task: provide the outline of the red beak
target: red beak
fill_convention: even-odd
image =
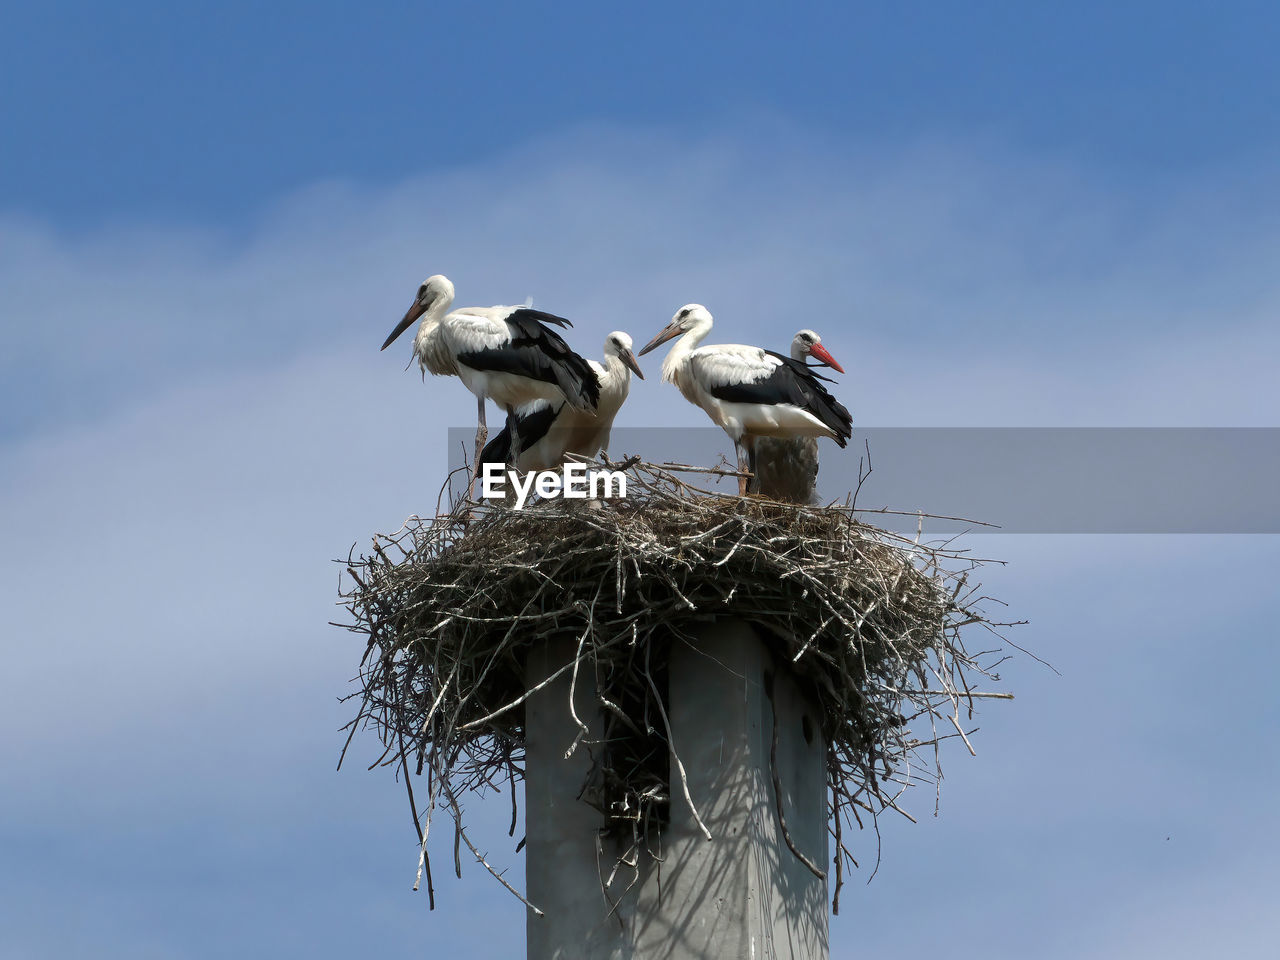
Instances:
[[[814,343],[810,348],[810,354],[817,359],[824,365],[830,367],[843,374],[845,372],[843,368],[822,345]]]

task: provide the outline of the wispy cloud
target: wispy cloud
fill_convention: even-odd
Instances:
[[[162,823],[144,865],[101,908],[135,903],[111,937],[145,943],[142,874],[179,870],[190,842],[219,846],[198,862],[224,876],[202,888],[208,913],[191,907],[190,924],[208,923],[265,864],[226,839],[242,830],[251,847],[296,817],[301,843],[343,851],[338,866],[315,857],[280,863],[265,896],[296,878],[322,903],[359,902],[357,924],[372,936],[388,919],[363,890],[315,876],[343,870],[361,804],[378,804],[378,817],[404,817],[394,783],[352,770],[332,780],[342,693],[358,652],[330,626],[338,556],[373,532],[434,508],[448,426],[466,426],[474,407],[459,384],[402,370],[408,348],[376,349],[426,273],[449,272],[466,302],[535,301],[576,319],[573,342],[591,356],[615,327],[647,338],[685,301],[703,301],[717,314],[716,338],[784,345],[799,326],[816,327],[851,371],[839,388],[861,425],[1275,424],[1278,282],[1269,265],[1280,241],[1252,183],[1136,204],[1060,166],[956,145],[850,154],[775,125],[755,134],[793,138],[794,150],[759,166],[746,136],[683,143],[660,133],[584,132],[450,174],[386,187],[323,183],[268,210],[245,235],[136,226],[71,237],[16,219],[0,225],[9,348],[0,360],[0,518],[7,643],[0,759],[26,787],[0,801],[5,835],[46,837],[46,845],[22,847],[28,866],[46,855],[72,873],[77,847],[51,839],[89,823],[93,851],[118,856],[117,838]],[[1149,710],[1196,701],[1202,620],[1167,619],[1152,633],[1133,610],[1182,603],[1189,575],[1205,596],[1236,578],[1229,564],[1205,570],[1191,541],[1095,554],[1063,567],[1070,540],[1027,540],[1018,563],[1031,579],[1002,581],[1017,613],[1038,618],[1027,644],[1110,653],[1095,676],[1086,657],[1070,664],[1071,699],[1046,674],[1022,673],[1031,696],[984,721],[995,742],[963,777],[976,800],[927,834],[944,858],[984,856],[980,831],[998,832],[987,755],[1003,756],[1002,777],[1030,756],[1062,757],[1079,783],[1096,776],[1077,747],[1080,702],[1106,704],[1091,730],[1098,738],[1144,731]],[[698,423],[701,415],[651,376],[618,421],[631,426]],[[1145,635],[1169,640],[1158,652],[1184,669],[1161,675],[1169,698],[1144,693]],[[1052,819],[1083,803],[1098,823],[1110,817],[1103,797],[1028,795]],[[1098,591],[1085,630],[1057,622],[1080,614],[1055,598],[1074,583]],[[1247,609],[1230,622],[1250,654],[1267,621]],[[1222,767],[1248,765],[1248,744],[1225,743]],[[887,857],[927,857],[904,832]],[[982,874],[987,896],[1012,896],[995,869]],[[404,830],[361,833],[371,844],[410,839]],[[1194,774],[1173,763],[1165,785],[1182,790]],[[166,927],[154,952],[175,951],[182,931]],[[496,895],[482,884],[461,895],[473,907]],[[886,904],[887,927],[899,927],[905,907]],[[1069,877],[1084,883],[1092,865],[1072,860]],[[1033,741],[1012,718],[1038,718]],[[1175,569],[1146,564],[1168,551]],[[404,842],[386,862],[413,854]],[[431,931],[455,929],[439,914]]]

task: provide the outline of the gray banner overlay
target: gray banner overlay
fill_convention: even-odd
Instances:
[[[924,529],[931,534],[980,529],[968,520],[990,524],[1000,533],[1280,533],[1280,428],[856,428],[853,441],[843,451],[830,441],[820,440],[819,492],[825,501],[843,500],[858,488],[860,467],[865,474],[869,450],[871,470],[857,494],[856,507],[867,511],[866,520],[898,531],[915,531],[918,518],[875,511],[916,512],[964,520],[925,519]],[[609,451],[615,461],[634,453],[651,462],[715,466],[734,459],[732,443],[715,427],[614,428]],[[474,428],[449,429],[450,467],[459,467],[472,451]],[[696,481],[727,493],[736,491],[735,483],[702,476]]]

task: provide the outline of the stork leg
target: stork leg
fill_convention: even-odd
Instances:
[[[739,486],[738,496],[746,496],[749,480],[747,476],[740,475],[751,473],[751,465],[752,457],[744,440],[735,443],[738,456]]]
[[[475,485],[481,469],[481,455],[488,438],[486,419],[485,399],[483,395],[477,397],[478,409],[478,423],[476,435],[472,469],[468,491],[469,498],[474,498]]]

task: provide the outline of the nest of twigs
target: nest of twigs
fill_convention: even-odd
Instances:
[[[960,635],[967,626],[994,628],[968,575],[978,562],[945,545],[931,546],[861,523],[851,504],[815,507],[712,494],[675,469],[629,462],[627,498],[600,502],[558,501],[518,510],[497,506],[410,522],[393,536],[376,536],[369,555],[349,558],[341,599],[352,619],[344,626],[367,637],[351,730],[372,724],[385,748],[377,762],[402,769],[422,842],[421,876],[432,809],[451,811],[457,835],[488,868],[464,830],[460,796],[487,787],[511,789],[515,828],[515,784],[522,777],[525,658],[535,640],[569,637],[577,643],[578,663],[594,676],[609,749],[592,751],[593,769],[582,798],[601,810],[609,829],[634,837],[638,830],[661,829],[672,787],[664,725],[631,720],[648,716],[666,686],[654,680],[669,647],[712,619],[728,616],[751,622],[812,692],[826,739],[830,820],[836,843],[837,893],[844,861],[855,864],[848,829],[897,804],[902,791],[913,781],[940,781],[939,741],[955,736],[967,745],[975,699],[1011,696],[972,689],[977,677],[997,678],[1000,650],[969,653]],[[428,795],[420,805],[414,798],[412,773],[425,776]]]

